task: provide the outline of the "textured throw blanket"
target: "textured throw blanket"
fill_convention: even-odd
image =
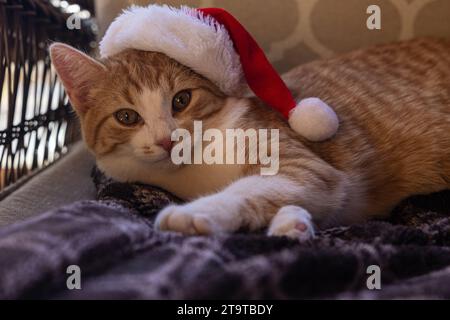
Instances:
[[[283,238],[269,238],[262,234],[239,234],[211,237],[184,237],[179,234],[156,232],[151,223],[160,208],[177,199],[160,190],[142,185],[121,184],[105,179],[101,173],[94,171],[93,176],[98,189],[98,201],[81,202],[49,212],[31,220],[0,229],[0,298],[81,298],[86,299],[109,298],[117,299],[268,298],[382,299],[401,298],[450,298],[450,192],[407,200],[398,207],[389,221],[373,221],[358,225],[324,230],[313,241],[301,243]],[[69,265],[77,265],[81,271],[81,290],[68,290],[66,282],[70,275],[66,272]],[[367,286],[367,268],[372,265],[379,266],[381,275],[381,290],[369,290]]]

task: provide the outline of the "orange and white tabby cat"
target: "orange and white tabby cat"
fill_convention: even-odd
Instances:
[[[408,196],[436,192],[450,187],[450,41],[422,39],[358,51],[333,59],[315,62],[298,67],[283,77],[297,99],[318,95],[335,109],[340,119],[340,129],[336,136],[322,143],[311,143],[296,135],[279,115],[256,99],[226,96],[213,84],[186,67],[160,53],[129,50],[107,59],[97,61],[66,45],[57,43],[51,46],[52,61],[80,118],[85,142],[95,156],[100,169],[118,181],[140,182],[159,186],[186,200],[187,204],[168,206],[157,216],[156,227],[190,235],[237,231],[242,228],[252,230],[268,227],[268,235],[282,235],[305,240],[314,234],[312,221],[320,227],[352,223],[387,215],[396,204]],[[169,156],[172,145],[170,138],[173,129],[184,128],[192,132],[194,119],[203,121],[203,129],[217,128],[223,131],[228,128],[280,128],[280,172],[273,176],[260,176],[259,165],[174,165]]]

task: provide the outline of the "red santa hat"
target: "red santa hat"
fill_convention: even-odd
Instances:
[[[226,94],[239,96],[246,85],[250,87],[256,96],[283,115],[288,121],[291,128],[299,134],[311,141],[321,141],[331,138],[337,131],[339,124],[336,114],[328,105],[318,98],[309,98],[296,102],[286,85],[274,69],[257,43],[241,24],[227,11],[217,8],[194,9],[187,7],[175,8],[164,5],[151,5],[146,7],[132,6],[121,14],[110,26],[100,44],[100,53],[102,57],[109,57],[127,49],[133,49],[163,53],[212,81]]]

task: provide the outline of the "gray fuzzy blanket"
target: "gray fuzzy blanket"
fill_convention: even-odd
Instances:
[[[186,237],[173,233],[163,233],[153,230],[152,221],[160,208],[177,199],[162,191],[148,186],[116,183],[107,179],[97,170],[92,174],[98,189],[98,201],[81,202],[49,212],[30,220],[0,229],[0,298],[142,299],[289,298],[306,298],[333,299],[450,298],[450,192],[407,200],[398,207],[389,221],[375,221],[353,226],[323,230],[313,241],[301,243],[283,238],[269,238],[262,234],[239,234],[211,237]],[[68,290],[66,284],[68,276],[66,270],[69,265],[78,265],[81,271],[81,290]],[[379,265],[381,272],[381,290],[369,290],[366,284],[368,276],[367,267],[371,265]]]

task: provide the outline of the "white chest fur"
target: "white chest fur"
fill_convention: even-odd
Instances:
[[[158,169],[147,166],[143,163],[133,162],[131,164],[129,159],[116,157],[99,160],[98,165],[100,169],[108,173],[108,175],[117,180],[123,182],[138,182],[157,186],[164,189],[185,200],[191,200],[220,190],[228,185],[242,176],[242,165],[186,165],[175,170]]]

